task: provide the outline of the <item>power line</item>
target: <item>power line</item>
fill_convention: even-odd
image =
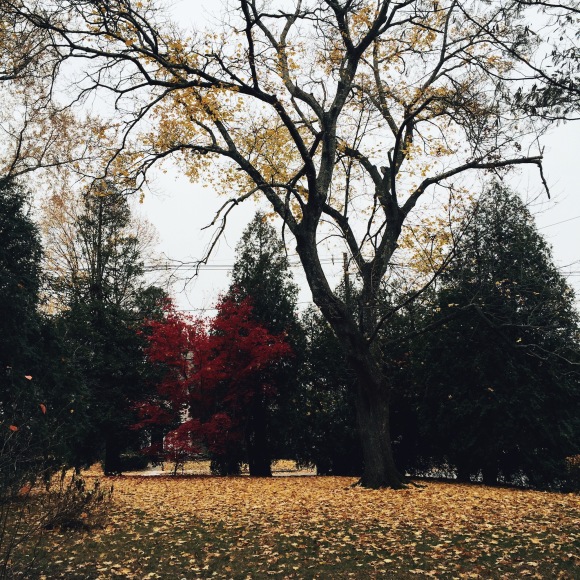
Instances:
[[[208,263],[198,264],[195,262],[181,262],[177,263],[165,262],[167,263],[155,264],[146,264],[144,267],[144,271],[148,272],[165,271],[179,271],[183,272],[196,271],[232,271],[235,265],[231,264],[222,264]],[[319,260],[321,264],[335,264],[335,260],[332,258],[323,258]],[[288,266],[291,268],[301,268],[301,262],[289,262]]]
[[[184,273],[202,271],[229,272],[233,271],[233,265],[223,264],[225,265],[214,265],[206,264],[198,266],[191,263],[180,265],[172,265],[168,264],[160,265],[148,265],[144,266],[144,272],[178,271]],[[391,267],[414,269],[412,266],[398,263],[392,263]],[[578,259],[574,262],[560,266],[556,266],[557,269],[561,270],[577,263]],[[574,271],[563,273],[566,276],[575,276],[580,274],[580,272]],[[299,263],[289,264],[290,268],[300,268],[303,266]],[[321,264],[328,264],[339,265],[334,261],[327,261],[321,260]]]
[[[580,219],[580,215],[570,218],[557,222],[547,225],[539,227],[538,229],[545,229],[553,226],[558,225],[569,222],[575,220]]]

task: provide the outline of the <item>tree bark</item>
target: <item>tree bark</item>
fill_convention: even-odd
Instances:
[[[404,487],[403,478],[396,468],[393,457],[389,427],[389,388],[382,375],[379,355],[374,352],[365,335],[365,329],[369,330],[373,328],[375,309],[367,308],[364,315],[360,317],[357,325],[350,306],[336,297],[330,289],[318,258],[316,242],[316,227],[306,221],[307,213],[303,219],[304,235],[296,235],[298,252],[315,302],[335,333],[344,350],[349,365],[356,377],[356,393],[357,421],[362,445],[364,462],[363,473],[360,483],[363,487],[376,488],[388,487],[399,490]],[[373,287],[362,292],[366,304],[374,304],[377,290]]]
[[[397,469],[393,458],[389,422],[389,397],[384,386],[377,381],[370,384],[363,382],[358,378],[356,404],[358,425],[363,453],[364,465],[363,474],[359,484],[365,487],[377,489],[387,487],[395,489],[400,489],[404,487],[403,478]]]
[[[107,428],[105,434],[105,453],[103,469],[105,475],[116,475],[121,473],[121,462],[120,460],[122,435],[115,429]]]

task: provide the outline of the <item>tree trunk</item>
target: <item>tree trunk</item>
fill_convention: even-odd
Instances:
[[[267,404],[260,396],[255,402],[253,406],[252,412],[246,432],[246,439],[249,469],[250,476],[255,477],[272,477],[271,464],[271,457],[268,443],[267,412]]]
[[[463,483],[469,483],[471,480],[471,470],[463,464],[458,464],[456,469],[457,473],[456,478],[458,482]]]
[[[108,428],[105,432],[105,455],[103,469],[105,475],[116,475],[121,473],[121,463],[120,459],[121,451],[121,445],[122,437],[118,431]]]
[[[305,213],[301,224],[301,231],[295,232],[298,252],[315,302],[330,325],[343,348],[350,366],[357,378],[357,419],[363,452],[364,466],[360,484],[365,487],[374,488],[389,487],[395,489],[404,488],[403,478],[396,468],[393,457],[389,427],[389,389],[382,377],[380,355],[373,353],[368,339],[376,325],[376,311],[370,305],[375,304],[378,290],[377,284],[372,284],[361,293],[361,304],[365,305],[360,316],[354,317],[352,306],[339,299],[331,290],[318,257],[316,236],[317,226],[317,215]],[[397,246],[393,243],[391,253]],[[389,256],[385,254],[385,265]]]
[[[363,453],[364,465],[363,474],[359,484],[365,487],[377,489],[387,487],[395,489],[404,488],[403,479],[395,465],[393,457],[389,426],[389,398],[388,394],[377,381],[370,385],[361,383],[359,378],[356,397],[357,419]]]
[[[498,481],[498,469],[496,464],[492,461],[484,465],[482,469],[482,476],[483,484],[489,486],[493,486],[497,485]]]

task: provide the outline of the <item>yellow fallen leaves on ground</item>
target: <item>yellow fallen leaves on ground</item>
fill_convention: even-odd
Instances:
[[[55,534],[49,538],[48,558],[38,560],[47,578],[270,578],[571,578],[580,578],[579,556],[580,505],[579,496],[428,481],[401,491],[364,489],[352,486],[356,479],[335,477],[220,478],[207,476],[169,477],[126,476],[106,479],[114,485],[114,505],[107,528],[86,534]]]

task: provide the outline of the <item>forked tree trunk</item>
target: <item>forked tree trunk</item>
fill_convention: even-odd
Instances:
[[[360,484],[365,487],[377,489],[387,487],[395,489],[400,489],[404,487],[403,479],[396,467],[393,458],[389,422],[389,396],[385,386],[376,381],[372,384],[362,383],[359,378],[356,401],[357,419],[363,453],[364,465],[363,473]]]

